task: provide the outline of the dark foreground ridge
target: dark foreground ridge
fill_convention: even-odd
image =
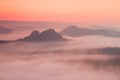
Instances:
[[[16,41],[41,41],[43,42],[46,41],[44,42],[49,41],[65,41],[66,39],[62,37],[63,36],[58,33],[53,29],[49,29],[47,30],[46,30],[40,33],[40,32],[36,30],[32,31],[32,33],[28,36],[18,40]]]
[[[92,29],[82,28],[75,26],[70,26],[66,28],[60,32],[62,35],[70,36],[71,37],[75,37],[86,36],[99,35],[109,37],[120,37],[120,31],[115,30],[101,29]]]
[[[13,42],[15,41],[7,40],[0,40],[0,44],[2,43],[6,43]]]

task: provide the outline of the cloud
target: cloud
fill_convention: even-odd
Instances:
[[[0,26],[0,34],[12,33],[11,32],[13,31],[9,28],[5,28],[7,27]]]

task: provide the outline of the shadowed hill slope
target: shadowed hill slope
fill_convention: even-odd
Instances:
[[[100,29],[90,29],[84,28],[80,28],[76,26],[70,26],[66,28],[60,32],[63,36],[64,35],[72,37],[76,37],[85,36],[98,35],[109,37],[120,37],[120,31],[114,30]]]

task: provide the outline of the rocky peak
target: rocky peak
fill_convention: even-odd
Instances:
[[[61,41],[66,40],[61,36],[63,35],[61,35],[53,29],[49,29],[44,31],[40,33],[38,33],[40,32],[36,30],[32,31],[32,33],[28,36],[22,39],[19,40],[26,41]]]
[[[39,34],[40,34],[38,30],[35,30],[31,32],[30,36],[39,36]]]

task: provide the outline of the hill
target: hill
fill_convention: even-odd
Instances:
[[[76,26],[70,26],[66,28],[60,32],[63,36],[64,35],[72,37],[76,37],[85,36],[98,35],[109,37],[120,37],[120,31],[115,30],[101,29],[90,29],[84,28],[80,28]]]
[[[46,30],[40,33],[40,32],[36,30],[32,31],[30,35],[21,39],[17,40],[20,41],[62,41],[66,40],[66,39],[62,37],[63,36],[58,33],[53,29],[49,29],[47,30]]]

